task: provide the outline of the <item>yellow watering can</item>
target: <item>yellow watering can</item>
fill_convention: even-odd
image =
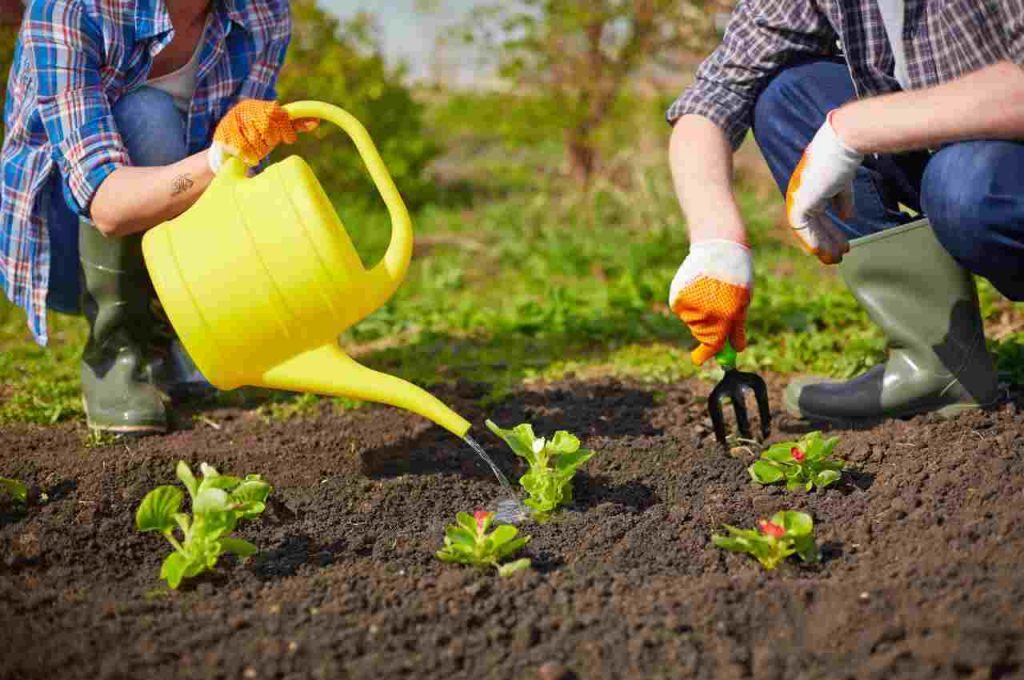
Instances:
[[[390,245],[380,264],[366,270],[331,203],[306,162],[294,155],[249,178],[242,162],[230,158],[195,205],[180,216],[147,232],[142,242],[145,261],[158,296],[183,345],[206,378],[219,389],[228,390],[247,385],[354,398],[388,404],[420,414],[463,439],[471,425],[429,393],[401,379],[366,368],[351,358],[337,344],[340,333],[382,306],[392,296],[404,278],[411,257],[413,237],[409,213],[365,128],[347,112],[329,104],[305,101],[285,106],[292,118],[319,118],[337,124],[352,138],[388,210],[392,225]]]

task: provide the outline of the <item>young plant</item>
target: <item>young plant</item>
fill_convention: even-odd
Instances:
[[[188,465],[183,461],[178,461],[176,475],[188,492],[191,499],[192,516],[180,511],[185,494],[178,488],[167,484],[148,492],[137,510],[136,525],[140,532],[158,531],[175,547],[162,564],[160,575],[175,590],[182,581],[214,568],[220,555],[228,552],[247,558],[258,550],[251,542],[229,536],[240,519],[256,519],[265,509],[265,501],[273,488],[258,475],[247,475],[244,479],[219,473],[206,463],[201,464],[202,481],[197,481]],[[181,532],[181,541],[175,535],[175,528]]]
[[[776,444],[761,453],[761,457],[747,469],[753,480],[761,484],[771,484],[785,481],[788,490],[792,491],[802,489],[810,492],[814,488],[823,489],[839,480],[844,466],[844,462],[829,457],[839,440],[836,436],[825,440],[821,432],[815,431],[806,435],[798,442],[791,441]]]
[[[810,563],[818,561],[819,553],[813,534],[813,521],[809,514],[795,511],[785,511],[774,514],[770,520],[760,520],[758,530],[744,530],[725,524],[728,535],[712,535],[712,541],[716,546],[734,552],[748,553],[754,557],[768,570],[772,570],[784,559],[795,554],[804,562]]]
[[[505,441],[517,456],[524,458],[529,465],[529,471],[520,478],[520,484],[530,497],[523,502],[535,512],[535,517],[542,520],[549,516],[555,509],[572,501],[572,480],[580,466],[595,455],[594,451],[581,448],[579,440],[573,435],[565,431],[558,431],[549,441],[535,436],[531,424],[521,424],[510,430],[504,430],[489,420],[485,422],[491,431]]]
[[[529,567],[531,563],[529,559],[523,558],[502,565],[502,561],[516,553],[530,540],[531,536],[517,537],[519,529],[510,525],[499,525],[490,534],[486,533],[493,521],[495,512],[475,511],[472,516],[464,512],[457,513],[455,525],[450,525],[446,528],[443,548],[436,553],[439,560],[481,567],[495,567],[501,576],[506,576]]]
[[[0,477],[0,491],[4,491],[12,497],[17,503],[26,504],[28,499],[28,490],[25,484],[15,479]]]

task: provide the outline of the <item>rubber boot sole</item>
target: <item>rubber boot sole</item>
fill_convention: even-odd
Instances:
[[[166,423],[162,424],[134,424],[112,425],[103,425],[95,423],[90,415],[86,401],[83,397],[82,403],[86,418],[87,427],[92,431],[112,434],[116,435],[135,436],[144,436],[149,435],[164,434],[168,432],[169,427]]]

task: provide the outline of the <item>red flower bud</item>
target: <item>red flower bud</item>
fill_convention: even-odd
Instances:
[[[782,538],[785,534],[785,529],[781,526],[774,523],[768,520],[761,520],[759,523],[760,530],[766,535],[776,538]]]
[[[806,458],[806,454],[801,450],[797,447],[792,447],[790,451],[792,457],[795,461],[800,462],[804,461]]]
[[[472,514],[476,523],[478,531],[483,531],[485,524],[490,518],[494,516],[494,513],[482,510],[477,510]]]

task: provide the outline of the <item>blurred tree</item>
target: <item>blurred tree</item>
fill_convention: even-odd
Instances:
[[[12,64],[18,29],[21,19],[23,8],[21,0],[0,0],[0,97],[5,97],[7,83]]]
[[[520,87],[547,95],[561,120],[570,174],[581,184],[586,184],[598,165],[597,134],[619,98],[628,92],[629,80],[645,67],[683,50],[704,50],[716,37],[706,0],[515,0],[478,5],[464,32],[464,39],[479,45],[484,53],[495,53],[500,74]]]
[[[414,206],[429,199],[431,188],[424,174],[425,166],[438,154],[438,147],[423,133],[423,106],[413,99],[403,67],[390,67],[385,63],[376,37],[372,17],[362,14],[343,24],[319,7],[315,0],[292,0],[293,37],[278,87],[280,100],[284,102],[311,99],[320,100],[340,106],[355,116],[367,127],[405,200]],[[327,190],[350,204],[377,201],[376,192],[356,151],[344,132],[329,124],[323,124],[313,135],[303,135],[296,145],[282,149],[283,153],[298,153],[308,161]]]

